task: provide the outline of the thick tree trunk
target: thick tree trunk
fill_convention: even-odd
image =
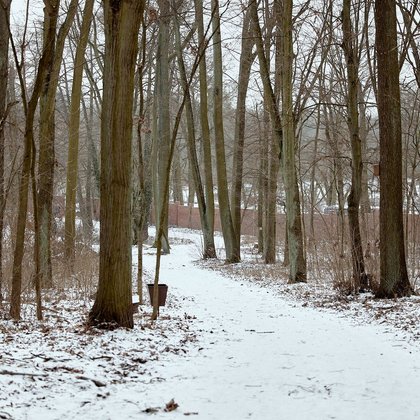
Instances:
[[[377,98],[379,121],[380,161],[381,172],[380,177],[380,287],[377,293],[377,297],[390,298],[410,295],[412,291],[407,272],[404,244],[403,208],[402,187],[402,148],[401,113],[397,35],[396,3],[392,0],[376,1],[375,2],[376,42],[378,77],[378,89]]]
[[[95,325],[114,322],[123,327],[133,328],[131,257],[132,253],[131,205],[132,195],[131,167],[132,146],[134,74],[137,54],[138,34],[144,7],[144,1],[134,0],[104,0],[105,48],[104,88],[101,131],[101,174],[100,257],[99,282],[95,302],[89,315],[90,323]]]

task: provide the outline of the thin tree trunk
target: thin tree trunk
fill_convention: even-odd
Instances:
[[[166,177],[166,169],[169,156],[171,130],[170,123],[170,111],[169,58],[170,27],[171,13],[171,8],[169,0],[158,0],[160,12],[159,21],[159,27],[156,76],[157,96],[157,107],[158,117],[157,128],[158,150],[157,173],[158,178],[157,189],[157,196],[155,196],[156,220],[156,229],[159,230],[160,216],[162,207],[168,208],[169,202],[169,192],[166,197],[163,192],[164,188],[164,181]],[[170,248],[168,240],[168,221],[166,216],[163,220],[162,252],[166,254],[170,252]]]
[[[149,128],[151,123],[150,113],[146,112],[144,96],[143,75],[145,69],[146,59],[146,43],[147,39],[146,34],[147,29],[143,20],[142,43],[142,54],[141,63],[138,70],[140,99],[139,112],[139,121],[137,125],[137,141],[138,159],[139,163],[138,168],[139,194],[139,199],[136,208],[137,212],[134,219],[136,230],[138,254],[137,265],[137,291],[139,298],[139,304],[143,304],[143,244],[148,236],[148,226],[152,197],[152,142]],[[152,79],[151,75],[152,67],[149,63],[148,75],[147,94],[147,100],[150,101],[152,88]],[[145,127],[145,135],[143,139],[142,132]]]
[[[214,258],[215,252],[212,233],[208,226],[207,209],[204,190],[199,167],[199,162],[196,149],[196,141],[194,119],[190,90],[184,64],[181,47],[181,43],[178,23],[175,19],[175,28],[176,50],[181,81],[181,85],[184,91],[185,101],[185,106],[187,125],[187,142],[190,166],[191,164],[192,177],[197,197],[201,224],[203,235],[203,258]]]
[[[19,63],[16,49],[14,43],[11,44],[21,89],[21,94],[25,117],[24,148],[22,166],[19,183],[19,194],[17,216],[16,234],[13,258],[12,285],[10,311],[11,318],[20,319],[21,305],[22,275],[22,265],[24,253],[25,234],[27,217],[29,184],[32,170],[34,205],[34,218],[36,233],[36,237],[38,233],[37,220],[36,190],[34,174],[35,157],[34,140],[34,123],[35,113],[37,108],[43,85],[44,79],[49,67],[49,61],[53,51],[55,36],[55,29],[54,25],[46,25],[44,36],[44,44],[36,75],[31,97],[28,102],[28,99],[23,71],[23,67],[24,63]],[[38,263],[37,240],[35,240],[35,284],[37,303],[37,315],[38,319],[42,319],[41,301],[40,292],[40,280]],[[57,14],[55,10],[47,9],[52,15]]]
[[[93,13],[94,0],[87,0],[84,8],[79,40],[76,49],[70,108],[69,133],[69,140],[67,164],[66,193],[65,224],[65,259],[69,269],[72,273],[75,257],[75,245],[76,229],[75,225],[76,213],[76,197],[78,168],[79,146],[80,116],[80,110],[81,92],[85,55]]]
[[[276,257],[275,242],[276,244],[276,202],[277,180],[283,140],[283,135],[281,119],[274,91],[270,79],[269,61],[264,48],[262,34],[258,19],[257,6],[256,1],[250,0],[250,8],[251,18],[253,25],[257,52],[261,77],[263,85],[264,95],[264,102],[269,112],[272,126],[271,149],[269,154],[268,187],[265,225],[264,236],[264,258],[266,263],[275,263]]]
[[[303,251],[303,236],[300,203],[300,196],[296,171],[295,142],[295,132],[292,96],[293,58],[292,35],[292,18],[293,0],[284,0],[283,5],[283,18],[282,22],[283,38],[283,43],[282,88],[282,111],[283,133],[283,164],[286,195],[286,217],[288,229],[289,261],[289,283],[303,282],[306,281],[306,263]]]
[[[214,76],[213,96],[215,140],[218,193],[219,206],[222,229],[226,252],[226,261],[234,263],[240,261],[240,248],[235,240],[235,231],[233,223],[229,200],[227,177],[225,148],[223,114],[223,70],[222,65],[221,38],[219,0],[212,0],[211,3],[213,16],[212,21],[213,34]]]
[[[65,19],[59,30],[57,37],[52,41],[51,52],[48,61],[48,68],[45,75],[40,100],[39,156],[38,169],[38,192],[37,196],[39,228],[36,238],[38,242],[38,261],[40,281],[43,287],[52,287],[51,242],[52,207],[53,197],[55,158],[55,102],[60,70],[64,48],[65,40],[72,24],[77,10],[78,0],[71,0]],[[60,0],[49,0],[46,4],[44,22],[45,32],[51,25],[51,30],[56,31],[60,4]],[[47,38],[46,42],[50,42]]]
[[[250,9],[248,8],[244,15],[243,22],[241,48],[238,82],[238,89],[236,107],[233,158],[232,192],[231,197],[232,220],[234,228],[236,245],[240,249],[241,217],[241,201],[243,182],[243,175],[245,131],[246,100],[251,69],[255,56],[252,51],[254,45],[252,41],[252,31],[250,17]]]
[[[200,123],[203,149],[204,167],[204,178],[206,201],[206,214],[209,233],[209,241],[207,253],[209,257],[216,258],[214,239],[214,201],[212,163],[211,143],[208,113],[208,102],[207,98],[208,92],[207,75],[206,56],[205,54],[208,43],[205,37],[203,18],[203,0],[194,0],[196,17],[200,59],[199,66],[199,80],[200,102]],[[211,255],[211,249],[215,251]]]
[[[359,123],[359,136],[361,140],[362,153],[362,157],[366,157],[367,153],[367,137],[368,135],[367,122],[366,105],[362,90],[361,83],[360,81],[358,84],[359,110],[359,114],[360,118]],[[360,205],[361,211],[363,215],[371,212],[371,207],[369,194],[368,181],[368,174],[367,165],[364,164],[362,168],[361,190]]]
[[[6,200],[5,193],[4,171],[5,153],[5,134],[4,136],[5,121],[7,117],[7,106],[6,102],[7,94],[8,70],[9,63],[8,58],[9,30],[10,6],[12,0],[2,0],[0,4],[0,307],[3,299],[3,242],[4,216]]]
[[[362,243],[360,230],[359,215],[362,181],[362,174],[363,168],[361,140],[359,134],[358,91],[358,61],[356,47],[355,33],[352,29],[351,14],[351,0],[343,0],[343,7],[342,18],[343,24],[343,47],[346,59],[347,69],[347,121],[350,134],[352,158],[351,171],[351,183],[350,192],[348,198],[348,217],[350,236],[350,243],[353,273],[353,286],[356,293],[367,288],[368,284],[365,268]]]
[[[262,121],[259,125],[259,161],[258,184],[258,249],[260,253],[264,253],[265,235],[266,212],[268,189],[268,166],[267,162],[268,154],[268,143],[267,141],[268,135],[269,115],[264,105],[262,109],[263,116]]]

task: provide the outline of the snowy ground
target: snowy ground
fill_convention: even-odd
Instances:
[[[420,358],[418,320],[420,301],[417,297],[400,302],[375,302],[367,297],[334,305],[332,297],[310,298],[315,292],[310,286],[291,287],[266,281],[262,278],[250,280],[238,277],[246,270],[246,262],[229,271],[223,267],[199,263],[199,234],[178,230],[172,232],[176,239],[171,254],[163,257],[161,280],[169,285],[169,305],[161,310],[161,319],[154,325],[148,320],[149,306],[135,316],[136,326],[133,331],[86,331],[82,324],[90,303],[71,304],[69,297],[54,296],[47,303],[49,318],[42,326],[29,320],[16,324],[10,321],[0,321],[0,419],[126,419],[151,418],[160,419],[185,418],[241,420],[314,419],[420,419],[418,392],[420,388]],[[154,249],[148,249],[145,254],[146,271],[150,277],[154,267]],[[399,319],[406,319],[407,328]],[[172,398],[174,403],[165,408]]]

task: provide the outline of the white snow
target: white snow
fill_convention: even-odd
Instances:
[[[161,316],[156,325],[151,325],[147,315],[135,315],[136,326],[134,331],[84,332],[81,321],[88,308],[76,305],[73,311],[61,313],[44,326],[28,324],[26,329],[6,320],[0,324],[0,418],[27,419],[132,419],[145,418],[166,419],[191,417],[205,420],[280,419],[412,419],[420,417],[418,394],[420,387],[420,353],[417,341],[410,341],[395,329],[375,322],[364,325],[342,312],[303,307],[301,302],[284,298],[271,287],[261,287],[248,281],[228,278],[197,263],[200,237],[197,233],[175,230],[171,234],[183,239],[172,246],[171,254],[162,257],[161,281],[169,285],[168,306],[161,308]],[[154,272],[155,250],[148,249],[145,253],[145,266],[149,276]],[[172,398],[180,407],[167,413],[162,409]],[[7,375],[5,371],[40,374],[45,376]],[[156,413],[148,414],[143,410],[157,408]]]

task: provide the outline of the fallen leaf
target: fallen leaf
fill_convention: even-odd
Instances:
[[[173,411],[179,407],[180,406],[176,403],[175,403],[174,399],[172,399],[166,404],[166,408],[164,410],[165,412],[169,412]]]

